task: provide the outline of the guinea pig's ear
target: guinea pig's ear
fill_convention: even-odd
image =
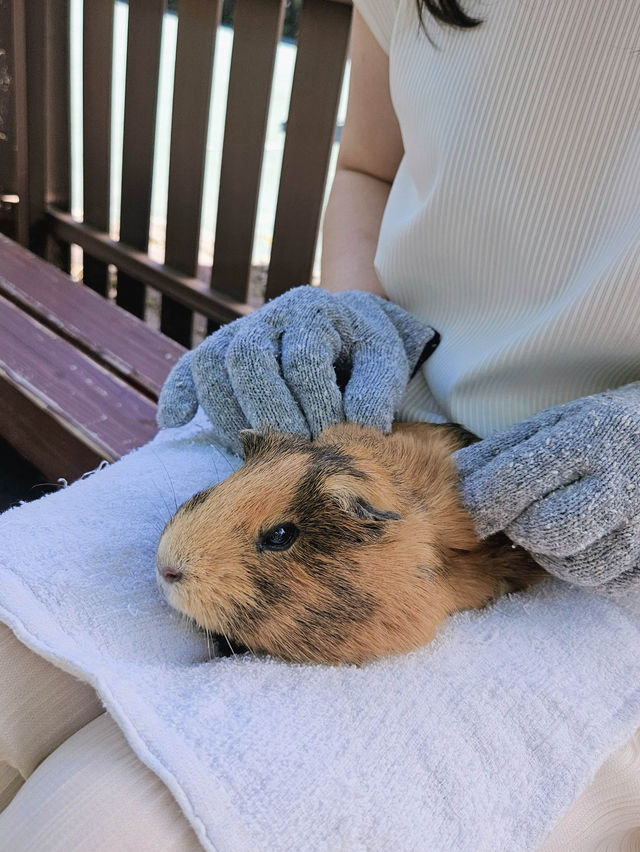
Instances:
[[[352,512],[359,518],[363,520],[376,521],[381,521],[400,520],[402,516],[398,513],[388,510],[383,510],[373,506],[361,497],[354,497],[352,508]]]
[[[246,461],[253,456],[257,455],[265,445],[269,435],[253,429],[242,429],[239,433],[243,454]]]
[[[402,516],[395,512],[374,507],[367,500],[360,496],[353,493],[344,493],[335,495],[336,502],[346,512],[359,520],[380,522],[385,521],[400,520]]]

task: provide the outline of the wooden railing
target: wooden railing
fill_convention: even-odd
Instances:
[[[198,270],[198,250],[215,35],[220,20],[221,0],[179,0],[164,265],[151,260],[148,249],[161,31],[166,0],[129,0],[129,13],[119,242],[110,238],[110,132],[114,0],[85,0],[83,22],[83,222],[71,217],[71,193],[69,0],[14,0],[0,5],[0,56],[6,67],[4,92],[0,89],[0,228],[67,271],[70,266],[69,244],[83,248],[83,280],[94,291],[107,296],[110,263],[117,268],[117,303],[140,318],[144,313],[146,287],[162,293],[161,330],[185,346],[192,345],[193,312],[205,314],[211,328],[248,312],[248,288],[267,120],[277,45],[281,35],[285,0],[236,0],[233,49],[228,94],[213,261],[208,282]],[[335,0],[304,0],[300,18],[297,52],[266,288],[267,298],[310,280],[348,43],[352,6]]]

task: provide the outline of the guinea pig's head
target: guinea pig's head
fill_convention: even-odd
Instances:
[[[328,428],[314,443],[284,433],[242,433],[246,464],[227,479],[189,499],[168,523],[160,540],[157,557],[158,581],[169,603],[205,629],[257,651],[263,651],[288,660],[351,664],[419,647],[432,639],[439,624],[453,611],[483,604],[506,588],[522,587],[540,573],[523,551],[514,552],[506,539],[480,542],[458,495],[457,479],[450,453],[466,442],[458,428],[420,424],[397,425],[392,435],[349,424]]]

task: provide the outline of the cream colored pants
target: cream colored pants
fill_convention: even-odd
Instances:
[[[104,710],[93,689],[25,648],[6,626],[0,624],[0,852],[75,852],[79,850],[121,852],[191,852],[202,847],[165,785],[137,759],[113,720]],[[638,852],[640,848],[640,732],[604,764],[593,782],[541,848],[546,852]]]

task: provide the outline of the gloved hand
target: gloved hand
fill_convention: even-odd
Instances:
[[[548,409],[523,422],[455,453],[455,458],[461,477],[462,494],[482,538],[503,529],[512,541],[529,551],[540,565],[554,575],[575,584],[610,592],[640,582],[640,381],[617,390],[604,392]]]
[[[346,419],[390,431],[393,416],[412,373],[435,348],[440,336],[416,317],[391,302],[364,291],[350,291],[333,294],[321,288],[303,286],[290,290],[253,313],[221,328],[178,361],[166,381],[159,398],[158,422],[161,427],[183,425],[194,416],[199,403],[207,414],[222,444],[240,453],[239,431],[245,428],[274,429],[315,437],[326,427]],[[347,379],[343,392],[339,384],[341,376]]]

